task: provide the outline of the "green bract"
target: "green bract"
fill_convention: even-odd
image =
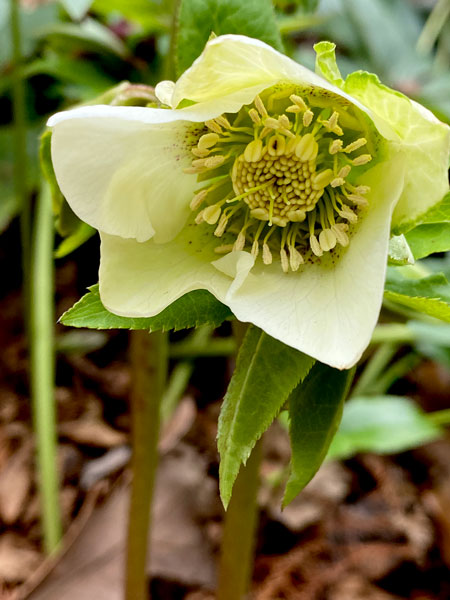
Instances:
[[[410,227],[446,193],[450,130],[422,107],[380,84],[374,75],[356,72],[343,81],[335,64],[333,44],[318,44],[318,76],[260,41],[236,35],[227,35],[211,40],[195,63],[175,82],[161,82],[156,89],[161,108],[92,106],[57,114],[51,118],[53,164],[60,187],[76,214],[101,232],[100,297],[107,310],[128,317],[153,317],[188,291],[207,288],[242,321],[251,322],[275,338],[331,366],[346,369],[357,361],[370,340],[381,307],[391,221],[398,233]]]

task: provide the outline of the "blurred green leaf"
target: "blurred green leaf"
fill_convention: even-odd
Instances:
[[[96,230],[84,222],[80,222],[80,223],[76,230],[62,241],[59,245],[54,254],[55,258],[62,258],[68,255],[81,246],[96,233]]]
[[[295,498],[313,477],[325,458],[330,444],[337,430],[342,414],[344,402],[353,378],[354,370],[340,371],[320,363],[316,363],[302,384],[296,388],[289,399],[290,433],[292,453],[291,466],[291,474],[287,484],[283,503],[284,507]]]
[[[103,305],[99,297],[98,284],[91,287],[89,292],[84,296],[71,308],[61,316],[60,322],[65,325],[75,327],[83,327],[95,329],[121,329],[159,331],[178,330],[206,324],[217,326],[232,315],[229,309],[218,301],[208,292],[204,290],[196,290],[181,297],[156,316],[145,318],[135,318],[121,317],[109,312]]]
[[[450,323],[450,285],[447,279],[443,273],[439,273],[420,278],[412,278],[409,274],[408,267],[388,267],[388,270],[385,289],[385,298]]]
[[[241,465],[246,463],[256,442],[272,422],[296,385],[304,379],[314,363],[314,359],[274,339],[258,328],[249,326],[238,356],[236,367],[223,403],[219,420],[218,445],[220,456],[220,490],[223,503],[226,508],[231,497],[233,486]]]
[[[259,39],[281,51],[282,43],[275,19],[273,7],[270,0],[248,0],[244,3],[240,0],[181,0],[180,4],[176,42],[176,62],[178,76],[183,73],[201,53],[211,34],[221,35],[226,34],[240,34]]]
[[[94,0],[92,6],[92,10],[107,19],[112,20],[115,16],[140,25],[147,33],[154,31],[162,30],[168,31],[171,25],[172,13],[174,2],[171,0],[163,2],[159,0]]]
[[[94,0],[60,0],[61,4],[69,15],[73,20],[80,20],[85,16],[89,9],[93,1]]]
[[[419,407],[411,400],[405,397],[388,396],[354,397],[345,406],[342,421],[338,431],[332,442],[327,455],[327,459],[346,459],[360,452],[372,452],[381,454],[402,452],[434,440],[442,435],[442,430],[431,422]]]
[[[105,52],[114,54],[123,59],[129,57],[129,51],[125,44],[109,29],[99,22],[87,17],[82,23],[60,23],[52,24],[40,29],[39,34],[41,39],[45,38],[49,42],[56,42],[67,51],[69,45],[72,50]]]

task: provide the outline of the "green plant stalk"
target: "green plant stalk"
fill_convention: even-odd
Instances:
[[[373,389],[377,385],[377,381],[388,364],[398,350],[398,344],[391,342],[387,342],[380,345],[380,346],[373,354],[368,361],[352,392],[352,396],[363,395],[369,393],[373,393]]]
[[[261,448],[262,444],[261,439],[254,448],[245,466],[242,466],[233,488],[232,496],[226,513],[221,548],[217,600],[242,600],[246,597],[251,581],[255,542],[255,537],[258,513],[257,496],[259,485],[259,470],[262,452]]]
[[[132,441],[133,454],[131,463],[132,477],[131,493],[129,511],[126,569],[125,600],[148,600],[149,596],[146,570],[153,492],[158,459],[157,447],[160,421],[160,406],[167,375],[167,334],[160,332],[150,334],[145,331],[131,332],[130,354],[132,377],[131,401]]]
[[[450,409],[443,409],[435,412],[427,413],[426,416],[433,424],[440,426],[446,426],[450,425]]]
[[[398,323],[388,323],[377,325],[373,333],[370,344],[379,344],[387,342],[402,344],[410,344],[414,342],[416,338],[414,331],[406,324]]]
[[[241,466],[239,474],[234,485],[231,499],[225,515],[219,567],[217,600],[242,600],[246,597],[251,581],[258,516],[257,496],[259,485],[259,473],[262,454],[262,442],[260,439],[255,446],[245,466]],[[233,321],[233,331],[237,347],[241,345],[248,325],[237,321]]]
[[[31,221],[31,205],[27,183],[27,158],[26,137],[27,133],[26,116],[25,88],[22,73],[22,65],[23,61],[19,11],[19,0],[10,0],[10,21],[12,48],[12,92],[14,127],[14,188],[20,210],[20,223],[21,231],[23,294],[25,313],[25,323],[28,323],[28,312],[30,296],[30,275]]]
[[[423,28],[417,43],[417,51],[425,55],[431,53],[433,47],[441,31],[450,15],[450,0],[438,0],[430,14]]]
[[[54,325],[55,321],[53,309],[54,279],[53,246],[54,237],[53,220],[50,191],[47,183],[43,181],[40,194],[37,201],[35,227],[33,239],[33,253],[30,312],[30,352],[31,386],[34,426],[36,438],[38,477],[41,502],[43,541],[46,553],[51,553],[57,549],[62,533],[58,488],[58,477],[56,455],[57,440],[54,389]]]
[[[378,378],[371,387],[370,392],[372,394],[378,395],[385,394],[396,380],[399,379],[405,375],[419,363],[421,359],[415,352],[410,352],[395,362],[381,375]]]

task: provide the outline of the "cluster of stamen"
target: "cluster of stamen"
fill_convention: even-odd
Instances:
[[[265,264],[272,264],[274,251],[278,253],[283,271],[296,271],[309,255],[320,257],[340,246],[348,246],[352,226],[357,223],[361,210],[368,205],[365,195],[370,191],[367,186],[356,186],[351,183],[373,156],[362,150],[367,144],[366,138],[345,130],[339,123],[340,113],[330,108],[319,108],[295,93],[291,86],[268,91],[263,99],[258,95],[251,106],[245,107],[235,116],[233,123],[224,115],[205,123],[206,129],[192,149],[195,158],[186,172],[198,175],[199,180],[207,182],[199,190],[191,202],[191,209],[197,212],[196,224],[206,223],[215,226],[214,235],[232,242],[220,244],[215,250],[220,253],[244,249],[247,245],[256,259],[262,248],[262,259]]]

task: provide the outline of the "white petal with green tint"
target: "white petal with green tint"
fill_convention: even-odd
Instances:
[[[347,77],[344,88],[350,94],[369,107],[371,111],[389,123],[399,136],[399,145],[405,157],[406,170],[405,177],[405,187],[393,215],[393,227],[399,231],[408,230],[431,207],[441,200],[448,189],[448,177],[447,173],[450,149],[450,128],[436,119],[431,112],[398,92],[392,90],[381,84],[375,75],[363,72],[356,72]]]
[[[224,112],[237,112],[243,105],[248,104],[263,90],[279,82],[289,82],[302,86],[317,86],[344,98],[371,116],[370,111],[356,100],[318,75],[275,50],[270,46],[256,39],[230,34],[210,40],[201,55],[187,71],[176,82],[171,102],[174,109],[183,99],[199,103],[180,110],[188,114],[193,111],[207,119]]]
[[[101,233],[100,294],[104,306],[113,313],[123,316],[133,317],[154,316],[187,292],[198,289],[207,289],[219,299],[225,299],[231,287],[235,289],[243,282],[254,263],[253,257],[247,252],[233,252],[219,260],[218,268],[210,264],[219,257],[214,251],[218,240],[203,232],[198,226],[191,223],[173,240],[165,244],[157,244],[152,240],[142,243]]]
[[[240,287],[226,302],[239,320],[250,322],[260,327],[268,334],[328,365],[338,368],[348,368],[355,364],[368,344],[377,321],[382,300],[388,247],[391,212],[401,192],[403,184],[403,157],[399,156],[386,163],[378,165],[365,175],[364,183],[372,186],[372,192],[368,196],[370,207],[340,259],[328,266],[316,263],[306,264],[296,273],[283,273],[278,262],[269,266],[257,264]]]
[[[144,241],[154,236],[157,242],[165,242],[173,238],[184,225],[190,213],[189,203],[197,186],[195,177],[183,173],[183,169],[191,164],[192,158],[190,151],[192,131],[198,127],[195,114],[183,115],[178,111],[138,107],[91,106],[60,113],[49,119],[49,125],[52,129],[52,158],[58,184],[74,211],[80,218],[96,228],[109,234]]]

